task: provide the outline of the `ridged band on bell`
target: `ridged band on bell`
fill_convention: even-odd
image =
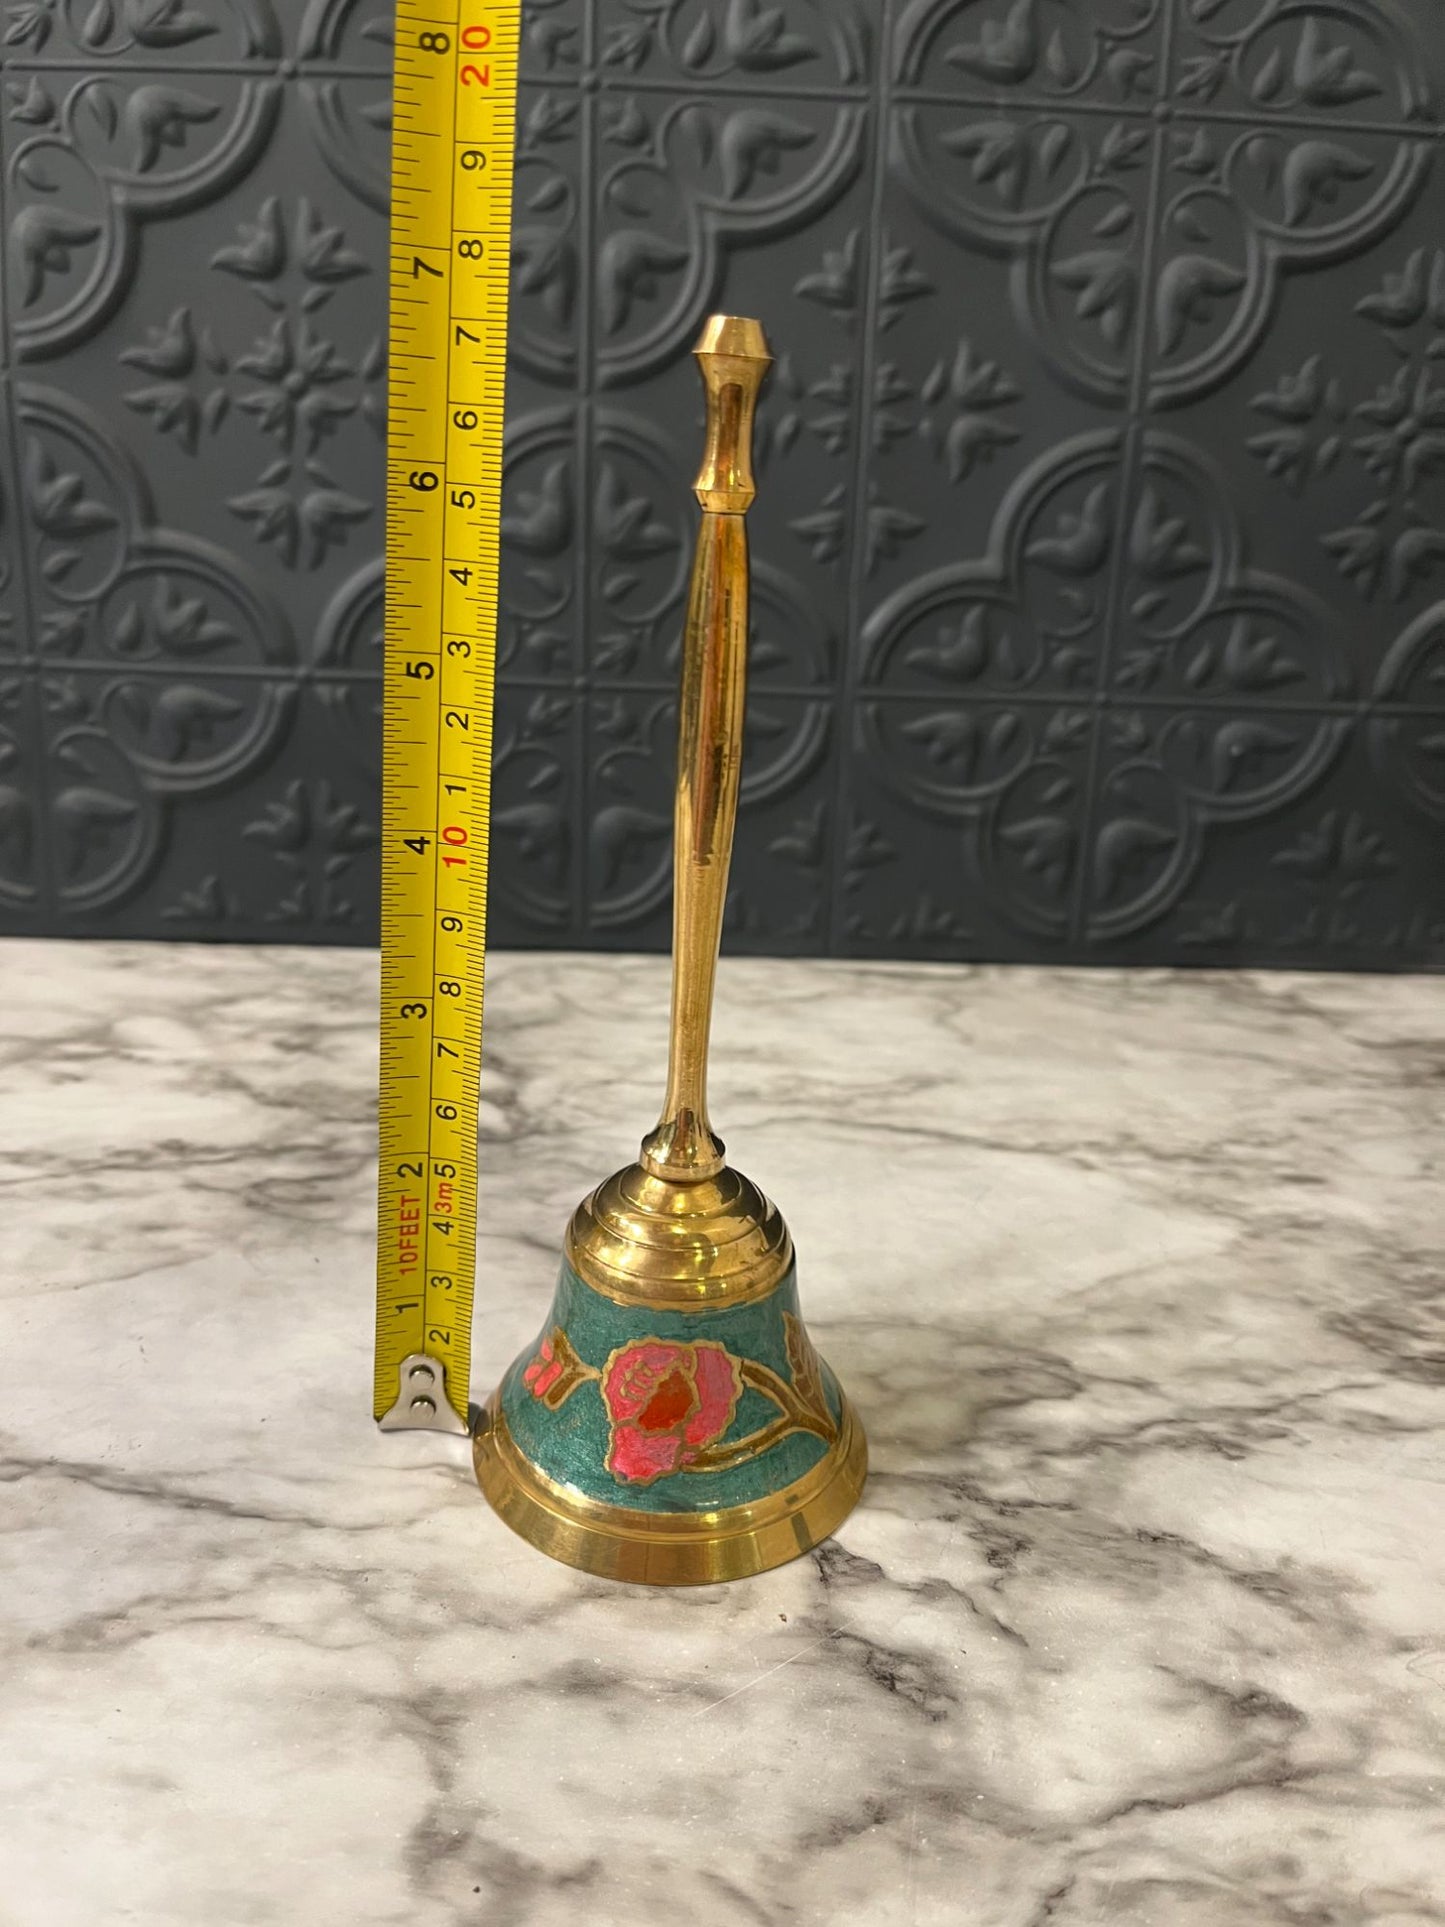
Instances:
[[[652,1583],[694,1583],[755,1573],[799,1554],[834,1530],[857,1500],[867,1470],[864,1436],[833,1376],[815,1354],[799,1315],[792,1241],[780,1214],[751,1181],[729,1168],[707,1114],[706,1073],[715,974],[737,803],[742,744],[749,587],[744,515],[752,502],[751,437],[756,398],[770,359],[759,323],[736,316],[712,316],[696,349],[706,397],[706,441],[696,491],[702,514],[689,591],[683,648],[674,844],[675,900],[669,1072],[661,1116],[633,1163],[596,1188],[572,1217],[552,1311],[536,1343],[516,1361],[490,1402],[473,1444],[478,1479],[502,1518],[544,1551],[593,1572]]]

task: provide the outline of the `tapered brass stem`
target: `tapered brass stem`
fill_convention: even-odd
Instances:
[[[770,359],[761,326],[749,318],[713,316],[695,349],[706,393],[706,451],[694,490],[703,511],[691,578],[684,633],[674,844],[674,943],[669,1075],[660,1121],[641,1146],[640,1163],[656,1177],[684,1183],[713,1177],[724,1167],[724,1146],[708,1124],[706,1093],[707,1056],[715,977],[733,838],[741,763],[748,621],[748,554],[744,517],[754,495],[750,447],[756,398]]]

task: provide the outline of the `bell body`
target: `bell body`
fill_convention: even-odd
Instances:
[[[850,1511],[861,1489],[866,1465],[862,1433],[829,1369],[816,1357],[799,1316],[795,1267],[790,1262],[767,1294],[742,1303],[667,1310],[648,1303],[621,1303],[583,1280],[564,1257],[552,1308],[537,1341],[515,1361],[495,1394],[474,1442],[479,1480],[498,1514],[539,1548],[574,1566],[612,1578],[666,1584],[702,1583],[746,1576],[793,1558],[827,1536]]]

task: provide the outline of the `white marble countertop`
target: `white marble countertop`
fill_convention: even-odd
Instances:
[[[0,1651],[0,1922],[5,1927],[549,1927],[680,1922],[692,1927],[1086,1927],[1420,1927],[1445,1921],[1445,1354],[1441,1277],[1445,989],[1437,979],[1082,973],[724,961],[713,1106],[736,1162],[778,1198],[797,1238],[807,1321],[868,1423],[875,1467],[861,1510],[817,1555],[739,1586],[673,1593],[613,1586],[546,1562],[489,1515],[459,1441],[377,1434],[369,1420],[375,957],[353,953],[11,943],[0,950],[4,1342]],[[632,1155],[660,1094],[664,961],[509,955],[491,963],[476,1394],[535,1332],[545,1312],[565,1218],[584,1190]]]

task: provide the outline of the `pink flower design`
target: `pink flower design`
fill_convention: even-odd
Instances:
[[[534,1397],[541,1399],[561,1375],[563,1368],[561,1361],[556,1358],[552,1339],[548,1336],[540,1345],[538,1357],[532,1360],[523,1372],[523,1382],[531,1391]]]
[[[606,1466],[619,1480],[646,1484],[686,1467],[703,1448],[718,1440],[731,1422],[743,1387],[739,1363],[722,1345],[709,1341],[684,1344],[647,1338],[613,1352],[602,1372],[601,1391],[612,1429]]]
[[[528,1364],[522,1374],[523,1383],[534,1397],[553,1410],[558,1409],[581,1383],[598,1377],[598,1373],[579,1358],[562,1328],[557,1326],[541,1340],[537,1354]]]

